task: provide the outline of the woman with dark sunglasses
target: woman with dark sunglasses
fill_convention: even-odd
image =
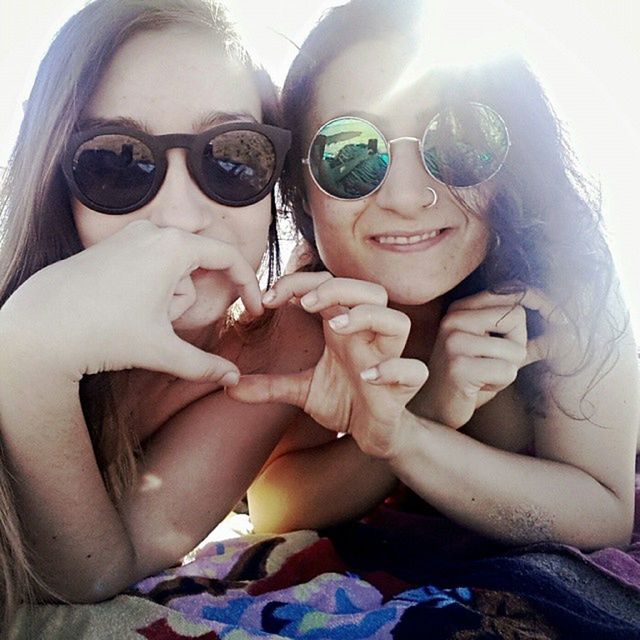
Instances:
[[[524,544],[552,540],[587,549],[628,545],[633,524],[634,464],[639,416],[638,371],[635,347],[601,227],[598,205],[572,162],[559,126],[534,75],[518,57],[461,68],[433,67],[428,56],[429,22],[420,20],[425,3],[415,0],[354,0],[327,13],[301,46],[283,87],[283,113],[294,138],[283,176],[284,194],[308,246],[305,270],[285,277],[268,294],[265,305],[276,308],[292,298],[323,318],[324,354],[315,368],[289,377],[245,377],[229,394],[248,401],[285,400],[302,406],[308,416],[288,431],[250,491],[250,511],[256,529],[274,531],[323,526],[361,515],[391,493],[399,480],[424,501],[462,525],[503,542]]]
[[[259,370],[264,360],[277,369],[282,355],[268,352],[247,328],[234,323],[229,308],[239,296],[252,316],[263,313],[256,273],[268,249],[269,279],[273,277],[278,257],[275,210],[270,193],[289,145],[289,132],[279,128],[274,88],[265,73],[253,66],[232,33],[219,5],[198,0],[97,0],[72,17],[59,33],[43,60],[29,100],[3,191],[0,304],[0,570],[0,596],[5,617],[31,597],[84,601],[106,599],[136,580],[175,563],[207,535],[240,498],[274,446],[294,409],[286,406],[256,407],[230,400],[222,389],[238,381],[240,370]],[[293,343],[287,362],[304,352]]]

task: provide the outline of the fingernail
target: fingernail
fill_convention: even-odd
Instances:
[[[378,379],[380,375],[377,367],[373,367],[365,370],[360,373],[361,380],[369,381],[373,381]]]
[[[220,383],[224,386],[234,386],[238,384],[240,376],[238,372],[232,372],[234,371],[226,373],[220,380]]]
[[[349,316],[346,314],[342,314],[332,318],[328,322],[332,329],[338,329],[346,327],[349,323]]]
[[[301,305],[306,309],[311,308],[318,302],[318,298],[317,293],[312,291],[304,295],[300,300]]]
[[[277,296],[275,292],[276,291],[270,290],[263,295],[262,300],[263,304],[268,304],[272,302],[276,299]]]

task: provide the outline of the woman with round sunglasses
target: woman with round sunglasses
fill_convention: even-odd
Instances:
[[[268,353],[259,338],[266,329],[234,323],[229,308],[239,296],[251,316],[263,313],[256,273],[267,251],[271,279],[278,257],[274,201],[270,195],[289,145],[289,133],[278,126],[275,92],[266,73],[253,66],[231,31],[219,5],[198,0],[95,0],[68,21],[57,36],[40,66],[4,185],[0,293],[0,451],[0,595],[5,616],[30,597],[90,601],[107,598],[138,579],[173,564],[200,542],[238,501],[276,443],[293,408],[288,406],[254,407],[226,398],[222,388],[237,382],[240,370],[260,370],[265,360],[277,370],[284,355]],[[292,340],[286,363],[303,353]]]
[[[285,277],[269,292],[264,305],[277,308],[291,299],[322,318],[324,353],[315,368],[294,375],[246,377],[228,393],[245,401],[286,400],[304,408],[307,416],[290,428],[248,494],[252,519],[258,531],[321,527],[363,514],[392,492],[399,481],[427,503],[463,526],[507,543],[561,542],[587,549],[628,544],[633,524],[635,455],[639,416],[638,371],[635,347],[602,231],[597,203],[572,163],[560,127],[536,78],[520,58],[496,60],[464,68],[433,67],[423,46],[429,39],[429,22],[420,20],[424,3],[411,0],[354,0],[327,13],[302,46],[283,87],[283,113],[294,138],[283,177],[284,193],[308,246],[306,270]]]

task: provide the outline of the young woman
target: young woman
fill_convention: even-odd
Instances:
[[[3,200],[0,305],[0,481],[0,590],[6,614],[31,594],[84,602],[106,598],[134,581],[180,560],[224,517],[243,494],[283,431],[291,406],[250,407],[225,397],[223,387],[237,382],[240,370],[257,370],[266,358],[277,370],[279,358],[255,347],[245,348],[249,333],[229,328],[229,306],[240,296],[252,316],[263,313],[256,273],[269,244],[270,272],[278,260],[274,205],[270,196],[289,145],[289,133],[278,127],[274,91],[266,74],[253,66],[231,33],[220,6],[197,0],[96,0],[70,19],[57,36],[42,63],[29,102],[6,180]]]
[[[284,118],[294,137],[283,180],[285,193],[310,251],[307,272],[284,277],[264,302],[274,308],[294,298],[308,311],[322,314],[326,346],[317,367],[292,377],[246,377],[229,393],[246,401],[286,400],[304,408],[309,418],[289,430],[250,491],[251,514],[257,529],[276,530],[322,526],[363,513],[390,492],[398,479],[428,503],[464,526],[511,544],[551,540],[588,548],[628,544],[633,521],[634,463],[639,412],[637,356],[601,227],[599,209],[573,164],[558,123],[537,80],[524,62],[516,57],[462,68],[434,67],[426,50],[430,24],[421,20],[422,1],[355,0],[328,13],[307,38],[291,68],[283,89]]]

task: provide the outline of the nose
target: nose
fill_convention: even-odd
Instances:
[[[430,208],[436,204],[439,185],[426,171],[420,157],[419,141],[414,138],[399,138],[389,143],[391,148],[391,160],[385,180],[376,194],[377,203],[382,208],[406,217],[412,217],[422,213],[425,209]]]
[[[207,226],[212,207],[215,203],[203,194],[189,173],[186,162],[186,151],[182,149],[172,149],[167,152],[167,170],[164,181],[154,199],[148,204],[149,210],[149,219],[160,227],[175,227],[193,233],[201,231]]]

